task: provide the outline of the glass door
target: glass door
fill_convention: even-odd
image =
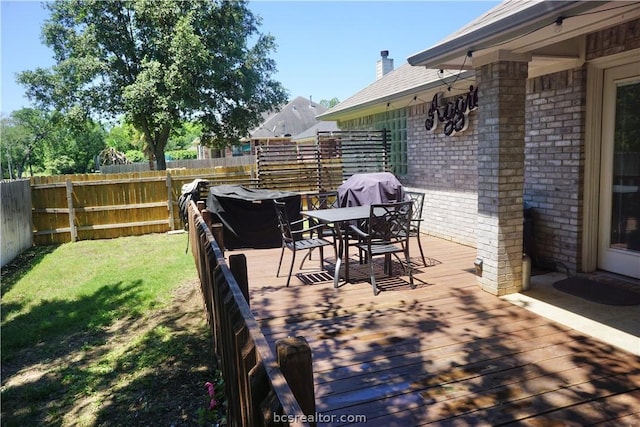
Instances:
[[[617,273],[640,278],[640,64],[636,63],[606,70],[605,75],[603,99],[602,146],[600,188],[600,227],[598,260],[599,268]]]

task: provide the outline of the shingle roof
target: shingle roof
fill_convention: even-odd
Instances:
[[[323,120],[329,120],[348,111],[363,108],[376,104],[382,104],[408,97],[410,99],[419,92],[440,87],[444,88],[444,84],[440,77],[439,70],[429,69],[422,67],[415,67],[406,63],[382,77],[344,101],[317,117]],[[444,75],[457,74],[460,70],[445,70]],[[462,77],[473,75],[473,72],[466,72]]]
[[[299,134],[293,136],[291,141],[301,140],[311,138],[316,136],[317,131],[338,131],[339,129],[335,121],[320,121],[304,131]]]
[[[516,13],[527,9],[538,3],[545,1],[543,0],[505,0],[493,8],[453,33],[434,45],[435,46],[439,45],[477,30],[480,28],[489,26],[499,21]]]
[[[303,97],[297,97],[281,108],[280,111],[269,114],[260,126],[250,132],[250,138],[255,139],[279,137],[287,135],[295,135],[300,133],[317,123],[316,116],[325,112],[326,108]]]
[[[476,19],[431,47],[409,57],[407,61],[413,65],[419,65],[431,67],[438,67],[458,61],[470,52],[475,52],[487,49],[498,49],[510,41],[524,40],[523,37],[540,29],[542,25],[553,24],[554,20],[565,15],[576,15],[593,9],[609,2],[606,1],[580,1],[530,0],[506,0]]]

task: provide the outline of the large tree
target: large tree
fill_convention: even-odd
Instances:
[[[28,108],[23,108],[12,113],[9,118],[1,118],[0,141],[0,149],[3,178],[21,178],[28,167],[33,171],[34,166],[39,172],[44,167],[47,138],[52,136],[55,120],[44,111]]]
[[[335,97],[329,100],[325,99],[320,100],[319,104],[328,109],[331,108],[340,103],[339,99]]]
[[[5,177],[22,177],[29,167],[30,173],[46,171],[51,174],[74,173],[86,173],[94,170],[95,158],[105,146],[105,133],[100,124],[89,120],[78,121],[60,114],[32,108],[23,108],[14,112],[7,118],[2,118],[1,123],[0,154],[0,163]]]
[[[261,113],[271,110],[286,101],[286,94],[281,84],[272,79],[276,64],[268,56],[275,47],[273,37],[258,32],[259,20],[247,7],[245,1],[201,0],[140,0],[118,1],[90,0],[60,0],[45,4],[52,14],[43,27],[44,42],[55,52],[56,64],[50,68],[23,72],[18,77],[18,81],[25,85],[29,98],[45,107],[58,109],[71,115],[90,114],[112,119],[121,115],[144,135],[147,145],[156,158],[158,169],[165,169],[164,151],[171,132],[179,128],[184,121],[195,121],[200,123],[209,145],[222,146],[236,143],[261,121]]]

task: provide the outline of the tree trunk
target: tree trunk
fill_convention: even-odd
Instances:
[[[153,148],[154,154],[156,158],[156,170],[166,170],[166,162],[164,153],[169,137],[170,132],[170,128],[168,125],[163,128],[161,132],[157,134],[155,140],[155,144],[153,144]]]
[[[155,157],[156,165],[156,170],[166,170],[166,162],[164,152],[164,148],[166,145],[166,140],[164,143],[160,144],[155,144],[152,149],[153,149],[153,156]]]
[[[156,153],[156,170],[166,170],[166,160],[164,154],[164,152],[160,153]]]

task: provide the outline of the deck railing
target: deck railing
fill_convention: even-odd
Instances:
[[[314,425],[305,423],[315,412],[313,392],[313,377],[300,382],[299,371],[310,371],[310,354],[303,366],[295,365],[301,359],[299,350],[294,361],[281,359],[280,354],[291,354],[297,351],[280,351],[280,347],[289,345],[285,341],[277,343],[278,359],[273,354],[266,339],[251,312],[247,301],[246,260],[242,263],[243,255],[232,255],[228,266],[221,249],[199,211],[195,203],[191,202],[189,206],[189,236],[192,251],[199,276],[207,319],[213,338],[214,352],[225,381],[225,389],[228,406],[228,423],[232,426],[289,425],[293,426]],[[289,385],[286,379],[291,373],[297,379],[296,384]],[[229,265],[241,266],[233,272]],[[244,282],[244,294],[239,281]],[[291,387],[295,388],[296,398]]]

